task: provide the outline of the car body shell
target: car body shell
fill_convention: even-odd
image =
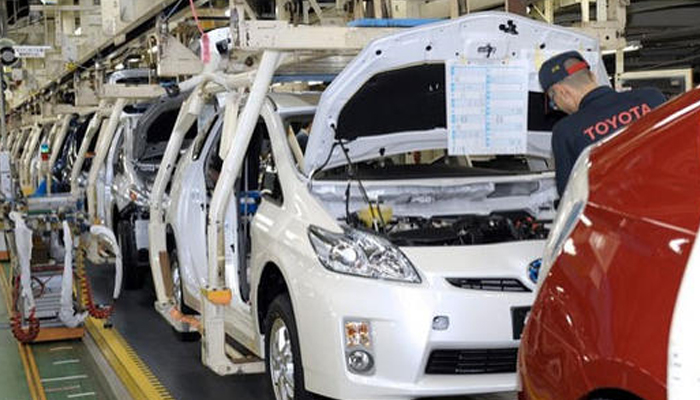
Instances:
[[[415,396],[448,395],[512,390],[515,386],[514,374],[429,376],[423,373],[431,350],[448,348],[516,348],[519,342],[512,337],[511,307],[530,306],[532,293],[507,293],[460,289],[448,284],[444,278],[456,276],[516,278],[526,283],[527,264],[540,256],[543,241],[506,243],[493,245],[438,248],[401,248],[422,274],[423,283],[418,285],[350,277],[326,270],[319,263],[306,235],[309,224],[337,230],[337,222],[308,187],[299,170],[295,167],[282,120],[285,115],[314,112],[311,105],[304,108],[284,108],[282,96],[270,96],[261,114],[268,128],[284,197],[282,205],[263,200],[251,224],[250,303],[236,295],[226,313],[226,330],[228,334],[262,357],[260,306],[257,300],[264,289],[264,274],[274,267],[282,273],[287,284],[297,320],[307,388],[316,393],[347,398],[411,398]],[[175,238],[186,300],[189,306],[200,309],[198,292],[207,283],[205,229],[207,208],[203,168],[205,156],[193,161],[191,148],[175,172],[166,220]],[[373,321],[377,364],[375,375],[371,377],[350,374],[345,365],[342,330],[344,318],[359,317]],[[449,315],[453,325],[447,333],[431,331],[431,320],[438,315]],[[240,288],[239,274],[228,268],[226,276],[227,287]],[[226,224],[228,233],[235,225],[235,217],[229,213]],[[551,173],[539,178],[552,181]],[[208,143],[202,153],[206,152],[214,143]],[[497,269],[492,267],[494,260],[499,260]],[[345,182],[333,182],[338,186],[344,186]],[[401,182],[409,186],[418,182]],[[532,179],[526,177],[508,179]]]
[[[510,292],[457,288],[447,283],[446,277],[513,278],[534,289],[527,276],[528,265],[541,255],[544,242],[537,240],[466,246],[404,247],[400,249],[416,268],[422,282],[412,283],[380,280],[340,274],[323,267],[308,237],[311,225],[333,232],[342,232],[337,200],[347,187],[347,181],[310,180],[311,171],[322,168],[320,161],[332,145],[332,123],[345,102],[376,73],[412,65],[443,62],[465,46],[460,38],[471,38],[465,52],[478,58],[477,48],[495,38],[482,32],[487,27],[495,32],[504,57],[510,57],[505,49],[531,57],[545,40],[551,40],[551,52],[577,42],[588,49],[587,54],[599,61],[598,46],[593,38],[501,13],[486,13],[378,40],[367,47],[324,93],[318,106],[303,95],[268,93],[259,115],[268,132],[283,200],[278,201],[264,195],[250,223],[250,259],[239,258],[238,236],[240,192],[230,198],[224,225],[225,287],[233,289],[233,298],[225,310],[225,330],[227,335],[256,355],[265,357],[263,329],[270,275],[278,274],[286,286],[294,313],[307,390],[329,397],[351,399],[403,399],[514,390],[516,383],[514,373],[432,375],[425,372],[432,350],[516,349],[520,339],[513,336],[512,308],[529,306],[533,299],[532,291]],[[447,189],[482,187],[485,192],[449,204],[463,214],[488,215],[492,212],[508,210],[532,210],[536,217],[551,218],[551,205],[556,196],[551,171],[497,176],[423,179],[384,179],[364,182],[371,197],[388,190],[403,194],[418,190],[435,193]],[[191,148],[180,161],[174,176],[165,218],[175,242],[186,304],[201,313],[201,292],[208,282],[207,237],[207,201],[204,180],[204,157],[194,160]],[[371,374],[354,374],[346,366],[344,322],[358,319],[371,322],[372,353],[376,364]],[[316,114],[303,169],[290,149],[285,117]],[[377,148],[399,143],[403,136],[379,135],[349,144],[351,154],[361,159]],[[430,131],[402,151],[413,151],[446,146],[446,129]],[[493,199],[487,196],[496,184],[535,183],[531,195],[516,195]],[[499,33],[498,25],[514,19],[522,31],[521,36]],[[450,327],[443,331],[433,329],[433,319],[439,316],[449,316]],[[250,295],[246,300],[241,294],[241,277],[249,277]],[[542,93],[535,78],[530,77],[529,90]],[[431,54],[407,50],[424,49],[432,43],[436,51]],[[428,214],[433,204],[424,203],[414,207]],[[376,62],[377,50],[387,50],[388,56]],[[336,153],[333,166],[343,164]],[[361,206],[360,201],[351,205],[355,210]]]

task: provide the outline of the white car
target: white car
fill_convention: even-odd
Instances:
[[[98,195],[98,204],[106,220],[117,236],[125,263],[125,287],[129,289],[140,288],[144,282],[148,271],[148,205],[151,187],[180,107],[185,96],[179,95],[174,97],[166,96],[151,100],[149,104],[140,105],[145,111],[141,113],[130,114],[128,118],[123,118],[116,132],[105,163],[105,173],[98,180],[98,187],[105,187],[107,193],[105,199],[110,201],[100,201]],[[183,147],[187,147],[197,132],[192,128]],[[107,184],[100,182],[104,178]]]
[[[225,227],[226,286],[234,292],[225,314],[226,335],[265,361],[272,391],[277,399],[306,398],[308,392],[342,399],[403,399],[515,390],[516,350],[535,286],[528,276],[528,267],[540,257],[547,232],[542,223],[553,219],[556,194],[548,146],[554,116],[546,114],[546,100],[536,79],[537,58],[547,54],[580,47],[593,65],[602,68],[597,41],[582,34],[501,13],[488,13],[413,29],[372,42],[334,81],[322,95],[270,93],[265,100],[229,204]],[[528,155],[452,156],[447,154],[445,61],[459,57],[497,64],[510,58],[521,59],[529,67]],[[166,214],[176,297],[181,304],[202,313],[201,291],[208,283],[206,230],[209,197],[220,166],[218,146],[223,117],[204,128],[177,167]],[[304,153],[301,130],[314,121]]]

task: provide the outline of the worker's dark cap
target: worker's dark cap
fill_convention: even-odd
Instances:
[[[569,76],[584,69],[590,69],[589,65],[578,51],[568,51],[554,56],[543,63],[539,71],[539,81],[545,93],[555,84],[560,82]],[[568,68],[565,68],[565,62],[570,59],[577,59],[582,62],[573,65]]]

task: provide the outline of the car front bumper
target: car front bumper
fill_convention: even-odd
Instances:
[[[514,338],[511,309],[515,307],[529,307],[534,299],[533,292],[505,292],[465,289],[452,286],[441,276],[429,276],[420,284],[408,284],[350,277],[328,272],[306,279],[295,280],[296,288],[293,302],[297,321],[307,390],[333,398],[354,399],[405,399],[429,396],[444,396],[507,391],[516,390],[516,373],[428,374],[426,369],[432,350],[518,349],[519,341]],[[374,359],[374,373],[364,375],[349,372],[345,361],[347,353],[344,324],[348,321],[368,321],[371,325],[371,344],[368,348]],[[439,316],[448,316],[450,323],[446,330],[433,330],[433,319]]]

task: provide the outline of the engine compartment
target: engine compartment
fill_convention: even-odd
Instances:
[[[378,212],[374,214],[374,222],[370,225],[355,212],[349,215],[347,223],[355,229],[372,229],[375,234],[379,234],[398,246],[453,246],[486,244],[528,240],[545,240],[548,234],[544,221],[538,221],[528,213],[524,211],[510,211],[508,212],[495,212],[488,215],[468,215],[424,217],[402,216],[395,216],[384,222]]]

